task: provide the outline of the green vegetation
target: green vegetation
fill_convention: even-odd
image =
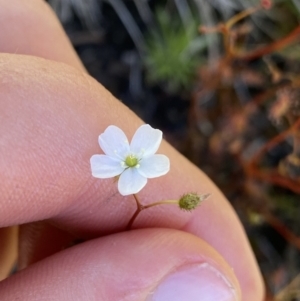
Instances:
[[[179,20],[170,15],[170,13],[160,8],[156,13],[159,30],[152,30],[149,34],[147,41],[147,45],[145,61],[147,79],[148,79],[150,83],[161,84],[166,88],[168,92],[175,93],[180,93],[181,89],[186,90],[191,87],[193,80],[195,76],[195,72],[201,61],[199,53],[206,48],[206,40],[205,36],[198,36],[196,21],[192,20],[188,28],[184,28]]]

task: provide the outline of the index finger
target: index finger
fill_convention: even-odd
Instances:
[[[94,186],[89,180],[90,175],[86,169],[81,175],[79,169],[82,165],[75,161],[80,160],[83,149],[78,149],[83,143],[92,143],[94,151],[90,148],[84,160],[92,153],[99,153],[99,149],[96,143],[96,138],[104,127],[105,120],[111,122],[112,113],[110,110],[108,119],[103,118],[98,125],[98,129],[94,130],[88,123],[80,126],[88,131],[92,130],[93,139],[87,139],[78,133],[74,137],[74,131],[65,128],[68,118],[62,122],[59,117],[66,118],[58,115],[57,124],[53,131],[58,131],[58,137],[49,137],[49,141],[44,145],[31,145],[30,154],[21,152],[18,163],[24,158],[23,164],[18,164],[25,170],[19,170],[17,174],[22,174],[18,179],[12,177],[10,185],[14,195],[20,195],[14,198],[20,211],[13,212],[9,215],[4,223],[11,224],[26,220],[30,221],[58,215],[54,220],[59,224],[73,231],[74,226],[80,218],[80,224],[75,229],[79,235],[83,234],[93,236],[123,229],[122,224],[126,224],[134,206],[132,200],[127,201],[122,198],[115,197],[112,207],[107,206],[107,202],[100,204],[106,195],[101,198],[101,192],[94,188],[89,192],[89,185]],[[154,193],[144,190],[142,197],[143,201],[153,201],[165,197],[178,197],[177,192],[186,192],[193,187],[196,192],[213,192],[213,198],[205,205],[191,216],[187,214],[183,217],[178,214],[177,208],[157,208],[144,212],[136,226],[144,227],[154,225],[158,225],[183,229],[204,238],[213,245],[228,261],[234,268],[239,278],[247,300],[258,300],[262,290],[259,274],[243,232],[231,208],[226,203],[225,199],[199,170],[186,162],[182,166],[182,175],[179,166],[185,160],[175,154],[170,164],[178,169],[175,177],[168,175],[163,179],[151,180],[147,189],[155,189]],[[42,0],[26,2],[17,0],[7,2],[1,0],[1,51],[30,54],[68,63],[83,71],[82,65],[72,49],[58,22]],[[135,123],[128,112],[121,118],[120,127],[127,119],[133,122],[132,126],[122,127],[129,137],[141,123],[135,118]],[[63,92],[59,97],[54,90],[38,105],[47,107],[50,96],[54,97],[59,103],[61,97],[62,109],[66,111]],[[48,119],[42,120],[47,108],[37,120],[29,120],[43,131],[43,127],[49,127]],[[63,135],[71,135],[70,140],[75,137],[83,141],[70,142],[67,148],[62,145],[56,145],[57,141],[64,140]],[[98,227],[95,220],[89,222],[89,215],[96,207],[100,212],[104,206],[104,213],[99,216]],[[108,101],[112,98],[99,87],[98,99]],[[169,178],[169,190],[164,195],[162,185]],[[16,71],[22,72],[23,65],[19,66],[17,62],[11,66]],[[34,82],[44,83],[35,79],[30,87],[33,91],[28,94],[35,98],[34,88]],[[110,186],[105,188],[116,192],[115,186],[109,182]],[[22,201],[22,194],[27,188],[26,201]],[[47,154],[41,152],[44,146],[49,148]],[[38,101],[38,97],[29,102],[29,107],[34,105],[34,100]],[[105,212],[113,212],[113,217],[105,216]],[[61,85],[68,84],[68,75],[65,81],[61,80]],[[26,163],[33,162],[33,171]],[[85,208],[82,215],[78,214],[82,206]],[[82,204],[87,200],[91,202],[91,206]],[[118,118],[122,112],[123,108],[113,118]],[[33,135],[38,129],[32,125]],[[22,143],[15,141],[15,145],[22,147]],[[242,254],[238,261],[235,254]],[[56,82],[60,81],[59,76],[65,76],[59,73]],[[76,88],[70,96],[76,96]],[[105,108],[113,111],[115,106]],[[84,115],[79,118],[83,124]],[[24,179],[26,183],[25,187],[21,184]],[[98,116],[103,116],[103,112],[98,112]],[[74,166],[66,166],[70,161]],[[39,94],[42,86],[35,92]],[[71,105],[69,114],[73,114]],[[78,108],[76,114],[82,114]],[[37,64],[39,69],[44,64]],[[4,75],[4,82],[9,81]],[[50,204],[46,204],[49,196]],[[46,177],[45,172],[52,176]],[[11,199],[8,194],[6,201]],[[46,160],[46,166],[41,160]],[[186,172],[191,175],[186,178]],[[44,182],[50,178],[50,183]],[[81,77],[78,81],[86,80]],[[217,212],[224,211],[224,215]],[[95,97],[89,94],[90,99]],[[50,164],[55,161],[54,167]],[[57,180],[54,175],[60,176]],[[32,204],[27,207],[28,201]],[[21,128],[19,133],[23,136]],[[18,118],[23,118],[22,113]],[[12,114],[13,119],[17,115]],[[63,151],[57,152],[57,148]],[[23,101],[27,100],[24,95]],[[41,151],[36,153],[37,148]],[[95,86],[93,82],[91,89]],[[0,206],[4,208],[1,201]]]
[[[132,112],[118,101],[98,83],[83,73],[63,64],[30,57],[2,54],[0,58],[0,100],[0,134],[1,140],[0,157],[1,183],[0,192],[2,196],[0,203],[0,226],[6,226],[45,219],[50,219],[59,227],[87,238],[103,235],[123,230],[135,207],[132,197],[121,197],[111,179],[101,180],[92,178],[89,163],[90,156],[99,152],[97,137],[110,124],[118,125],[131,138],[134,132],[143,123]],[[198,169],[177,152],[168,143],[163,142],[159,152],[167,155],[171,162],[171,172],[164,177],[151,180],[140,195],[144,203],[170,198],[174,199],[186,192],[212,193],[211,199],[192,215],[184,213],[174,207],[163,206],[147,210],[137,219],[136,227],[170,227],[184,230],[197,235],[205,240],[211,245],[231,264],[240,280],[242,289],[249,292],[244,300],[253,300],[253,297],[262,296],[262,289],[258,269],[241,226],[234,212],[224,197],[211,181]],[[237,261],[236,253],[241,257]]]

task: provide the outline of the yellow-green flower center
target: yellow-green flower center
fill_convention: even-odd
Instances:
[[[130,155],[128,156],[127,156],[125,160],[125,164],[129,167],[136,167],[134,166],[138,165],[138,160],[135,156],[131,155]]]

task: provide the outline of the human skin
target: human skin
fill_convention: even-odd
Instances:
[[[163,142],[158,152],[170,158],[171,170],[165,177],[151,179],[139,195],[144,204],[165,199],[177,199],[185,192],[211,193],[211,197],[192,213],[181,212],[176,206],[163,205],[143,211],[134,224],[134,230],[124,231],[130,217],[135,209],[133,196],[121,197],[112,179],[103,180],[92,178],[88,158],[101,152],[96,138],[110,125],[121,127],[129,139],[143,122],[133,113],[94,80],[88,76],[66,37],[59,23],[47,5],[40,0],[23,1],[19,0],[0,0],[0,52],[0,173],[0,227],[4,228],[27,223],[20,230],[20,265],[24,270],[0,283],[0,300],[41,300],[47,296],[46,300],[103,300],[107,301],[124,300],[146,300],[158,283],[175,269],[190,264],[207,262],[223,273],[235,288],[242,301],[262,301],[264,292],[261,276],[241,224],[229,203],[208,177],[170,146],[167,142]],[[7,260],[15,232],[7,228],[0,231],[1,245],[0,260]],[[70,247],[76,238],[84,243]]]

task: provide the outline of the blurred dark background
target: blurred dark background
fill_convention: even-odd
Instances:
[[[67,0],[48,0],[61,21],[69,37],[88,72],[147,123],[162,130],[166,139],[176,148],[208,174],[229,199],[244,224],[264,277],[268,291],[268,300],[300,300],[300,289],[287,286],[300,272],[300,197],[300,21],[300,0],[261,1],[257,0]],[[284,296],[278,293],[285,288]]]

